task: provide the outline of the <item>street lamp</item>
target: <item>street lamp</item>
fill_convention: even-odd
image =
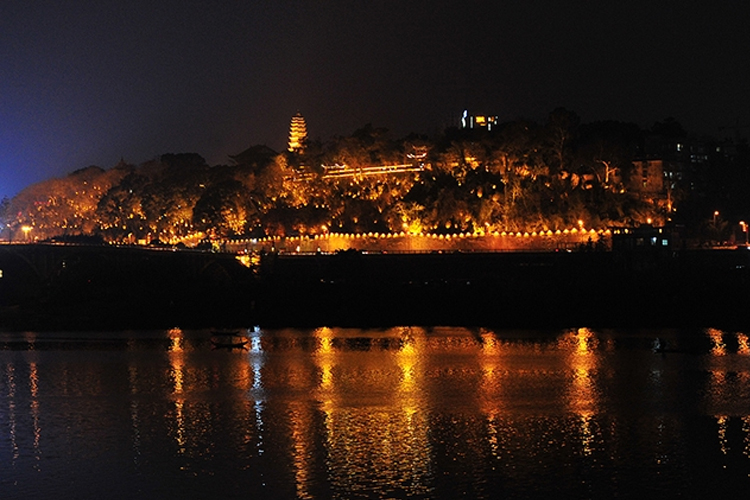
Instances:
[[[715,228],[717,223],[717,218],[719,215],[719,211],[714,211],[713,216],[713,224]]]
[[[742,229],[742,230],[745,234],[745,246],[748,246],[748,228],[747,224],[743,221],[740,221],[739,223]]]
[[[32,229],[32,227],[27,225],[25,225],[21,227],[21,228],[25,236],[25,240],[28,241],[29,239],[29,234]]]

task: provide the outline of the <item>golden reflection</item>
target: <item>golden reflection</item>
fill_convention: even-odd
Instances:
[[[318,347],[316,355],[321,373],[320,388],[324,390],[330,390],[333,386],[333,378],[332,371],[335,354],[333,346],[334,335],[332,330],[326,327],[322,327],[315,330],[313,334],[319,341]]]
[[[579,328],[576,330],[572,330],[563,335],[558,342],[558,347],[569,352],[567,358],[569,371],[572,376],[571,384],[568,393],[568,402],[570,410],[578,416],[578,428],[583,454],[591,455],[597,433],[593,430],[592,417],[598,413],[598,392],[594,378],[599,361],[596,349],[599,343],[596,333],[588,328]]]
[[[481,350],[483,355],[490,356],[500,354],[501,350],[501,344],[493,332],[485,329],[480,329],[481,346]]]
[[[708,375],[708,380],[706,393],[706,397],[711,413],[718,414],[722,414],[732,412],[732,408],[736,406],[736,402],[733,396],[733,389],[735,385],[732,380],[728,379],[728,374],[724,367],[720,367],[712,369],[710,367],[707,371]]]
[[[480,333],[481,347],[479,355],[484,385],[492,386],[495,380],[497,372],[500,366],[498,358],[502,351],[502,345],[492,332],[481,329]]]
[[[482,402],[483,410],[488,416],[488,424],[490,425],[494,422],[494,418],[498,412],[499,397],[503,387],[502,381],[503,381],[502,363],[500,357],[503,353],[505,346],[499,341],[494,333],[488,330],[481,329],[479,333],[479,337],[481,341],[481,348],[478,353],[478,359],[481,377],[480,387],[482,391]],[[494,451],[496,447],[490,436],[490,445]]]
[[[16,384],[15,379],[15,368],[13,364],[9,363],[6,366],[6,383],[8,391],[8,409],[7,414],[9,435],[11,444],[12,454],[12,458],[14,462],[19,456],[19,448],[17,443],[16,428],[15,399]]]
[[[738,345],[738,354],[745,356],[750,356],[750,345],[748,341],[748,335],[741,333],[736,334]]]
[[[29,381],[31,396],[32,398],[36,398],[38,395],[38,371],[36,362],[31,362],[29,366],[30,371],[29,376]]]
[[[417,387],[418,380],[415,375],[415,367],[419,358],[420,348],[417,344],[418,340],[414,338],[410,329],[405,329],[402,333],[402,344],[396,355],[396,361],[401,373],[400,391],[403,393],[412,393]]]
[[[583,414],[579,416],[579,427],[581,435],[582,449],[584,455],[589,456],[592,454],[595,434],[592,430],[592,415],[588,414]]]
[[[169,351],[174,352],[180,352],[184,350],[184,340],[183,331],[179,328],[175,328],[168,330],[167,334],[171,342],[170,344]]]
[[[170,339],[169,353],[170,369],[170,375],[173,385],[173,393],[177,396],[174,401],[175,440],[178,446],[178,453],[183,454],[185,451],[186,440],[185,433],[184,398],[181,396],[184,389],[183,385],[184,373],[184,355],[183,332],[180,328],[175,328],[168,331],[167,334]]]
[[[184,363],[182,356],[175,356],[171,358],[171,376],[173,383],[173,392],[176,394],[181,394],[183,391]]]
[[[729,446],[727,436],[728,420],[728,416],[724,415],[719,415],[715,417],[717,421],[718,429],[718,437],[721,453],[726,456],[729,450]]]
[[[743,448],[743,455],[750,459],[750,414],[745,416],[741,417],[742,424],[743,440],[744,447]]]
[[[396,355],[396,361],[401,373],[401,380],[397,397],[397,403],[403,415],[404,424],[409,432],[415,432],[415,415],[419,410],[421,395],[421,388],[423,384],[422,370],[420,362],[424,355],[425,349],[425,338],[423,334],[415,335],[411,328],[406,328],[401,331],[402,344]]]
[[[38,389],[39,387],[38,370],[36,362],[31,362],[29,365],[29,383],[31,395],[30,409],[31,411],[33,431],[33,447],[38,454],[41,435],[41,429],[39,423],[40,408],[38,398]]]
[[[712,343],[711,354],[714,356],[723,356],[727,354],[726,345],[723,341],[723,332],[720,330],[712,328],[706,329],[706,333],[709,337]]]
[[[31,401],[30,406],[31,414],[32,418],[33,432],[33,446],[37,456],[40,452],[41,428],[39,424],[40,408],[39,401],[35,399]]]
[[[488,442],[490,446],[490,450],[492,455],[497,458],[501,458],[501,449],[499,436],[500,434],[497,421],[497,412],[493,410],[489,410],[487,413],[487,422]]]
[[[175,406],[175,420],[176,426],[175,433],[175,437],[178,447],[178,453],[183,454],[185,451],[186,440],[185,435],[185,420],[183,412],[184,402],[183,400],[175,400],[174,404]]]
[[[304,499],[313,498],[309,490],[309,484],[314,473],[313,469],[314,443],[312,436],[314,436],[313,417],[309,408],[300,401],[290,402],[289,419],[291,426],[292,448],[292,457],[295,477],[296,493],[297,498]]]
[[[726,372],[722,370],[709,370],[710,381],[711,385],[711,391],[712,395],[717,396],[726,388]]]
[[[487,433],[487,440],[492,456],[498,459],[502,458],[504,447],[505,430],[502,429],[500,417],[503,409],[502,395],[504,372],[501,368],[503,364],[500,358],[503,354],[507,354],[508,346],[504,345],[491,330],[480,329],[479,336],[481,348],[478,353],[481,376],[480,389],[482,393],[481,404],[482,412],[486,415]]]
[[[327,444],[332,485],[335,491],[344,492],[358,491],[363,494],[393,490],[403,490],[410,496],[427,494],[429,490],[429,480],[431,457],[428,435],[428,423],[424,413],[408,413],[352,407],[342,407],[334,410],[327,417],[329,429]],[[370,478],[364,483],[362,478]]]
[[[258,454],[261,455],[264,453],[264,443],[263,439],[264,433],[263,408],[263,403],[260,399],[256,399],[254,403],[255,419],[256,428],[258,436],[258,442],[257,444]]]
[[[369,492],[389,490],[404,490],[410,495],[424,495],[428,490],[431,455],[425,412],[420,412],[424,380],[422,362],[425,346],[424,330],[412,328],[392,329],[385,334],[399,336],[398,349],[371,350],[353,350],[334,348],[336,335],[346,336],[348,332],[321,328],[313,333],[318,340],[315,361],[321,374],[318,406],[324,418],[326,448],[332,488],[337,492],[357,491],[365,495]],[[300,498],[309,498],[310,450],[313,445],[309,440],[312,417],[300,407],[292,408],[292,434],[297,493]],[[367,399],[378,394],[388,394],[387,403],[376,406],[342,405],[339,393]]]
[[[597,392],[593,377],[599,361],[594,349],[598,346],[598,340],[595,333],[587,328],[579,328],[575,333],[571,332],[574,349],[569,358],[569,367],[573,375],[570,396],[571,410],[583,416],[588,416],[595,412],[597,404]]]

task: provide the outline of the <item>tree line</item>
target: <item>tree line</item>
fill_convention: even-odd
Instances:
[[[0,207],[6,228],[3,237],[44,239],[65,238],[95,238],[110,242],[160,242],[172,244],[241,237],[312,235],[328,232],[389,232],[440,233],[562,230],[574,227],[599,228],[675,222],[704,230],[711,213],[720,210],[723,217],[746,217],[749,213],[744,188],[748,186],[747,144],[735,141],[730,155],[719,140],[701,140],[700,162],[673,151],[693,140],[675,120],[668,119],[645,130],[634,124],[612,121],[582,123],[575,113],[559,107],[542,123],[516,119],[489,130],[449,128],[433,138],[416,134],[394,139],[387,130],[367,125],[349,135],[307,142],[303,153],[276,152],[260,144],[228,158],[227,164],[210,166],[196,153],[168,154],[136,166],[123,161],[108,169],[92,166],[30,186]],[[648,192],[632,160],[651,157],[673,158],[661,190]],[[413,168],[369,175],[363,168],[381,165],[407,165]],[[335,169],[348,175],[329,175]]]

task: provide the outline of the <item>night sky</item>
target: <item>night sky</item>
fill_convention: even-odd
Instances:
[[[429,134],[456,122],[465,106],[473,113],[498,115],[501,121],[523,117],[543,122],[550,111],[560,105],[577,112],[584,122],[605,119],[632,121],[644,127],[672,115],[690,131],[722,136],[718,126],[750,123],[750,3],[720,0],[692,2],[522,1],[290,1],[100,0],[3,0],[0,4],[0,196],[13,196],[26,185],[91,165],[110,168],[121,159],[137,164],[165,153],[197,152],[213,164],[228,163],[228,156],[260,142],[280,151],[284,146],[290,117],[299,110],[306,117],[311,137],[325,139],[337,134],[349,134],[368,122],[402,135],[412,131]]]

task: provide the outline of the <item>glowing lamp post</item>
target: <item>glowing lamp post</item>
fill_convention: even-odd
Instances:
[[[21,228],[25,236],[25,240],[28,241],[29,241],[29,234],[32,229],[32,227],[27,225],[25,225],[21,227]]]
[[[743,221],[740,221],[739,223],[745,235],[745,246],[748,246],[748,228],[747,224]]]

